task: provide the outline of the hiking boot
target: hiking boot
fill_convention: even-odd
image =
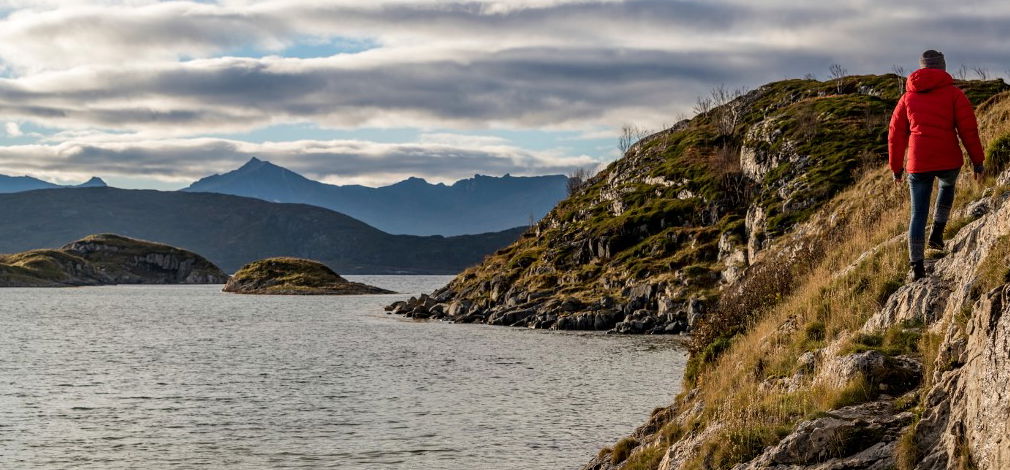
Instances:
[[[943,239],[943,233],[942,229],[938,231],[935,226],[931,232],[927,242],[927,248],[942,251],[945,247]]]
[[[926,272],[923,260],[922,261],[911,262],[911,269],[910,274],[912,281],[917,281],[926,277]]]

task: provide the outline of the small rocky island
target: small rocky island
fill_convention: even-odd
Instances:
[[[12,254],[0,254],[0,287],[59,287],[122,284],[219,284],[227,281],[228,276],[215,265],[198,254],[168,245],[111,234],[99,234],[88,236],[57,249],[41,249]]]
[[[323,264],[315,261],[288,257],[276,257],[255,261],[245,265],[233,275],[224,288],[225,292],[244,294],[289,295],[343,295],[390,294],[395,292],[361,283],[348,281]]]

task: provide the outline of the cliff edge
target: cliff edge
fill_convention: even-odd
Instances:
[[[97,234],[72,242],[58,249],[32,250],[16,254],[0,255],[0,287],[57,287],[120,284],[217,284],[227,282],[228,276],[210,261],[192,252],[167,245],[110,234]]]

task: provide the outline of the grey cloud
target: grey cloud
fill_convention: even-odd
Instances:
[[[84,83],[70,75],[64,86],[42,92],[30,78],[0,82],[0,111],[30,119],[39,119],[57,127],[82,123],[111,128],[140,129],[180,126],[258,126],[280,118],[322,120],[353,127],[362,121],[379,120],[393,112],[413,117],[410,124],[422,126],[432,122],[477,125],[488,122],[506,122],[521,126],[541,126],[601,120],[612,110],[630,107],[674,108],[720,82],[736,82],[740,73],[778,77],[779,71],[803,60],[819,63],[825,60],[821,56],[792,53],[788,58],[777,52],[759,51],[703,56],[687,52],[648,50],[570,49],[528,48],[479,55],[466,62],[436,61],[417,63],[390,63],[364,68],[346,68],[338,58],[319,61],[280,62],[269,59],[240,59],[183,63],[157,71],[103,68]],[[726,65],[751,61],[752,67]]]
[[[946,51],[949,64],[982,65],[1002,74],[1010,57],[1004,41],[1010,32],[1010,8],[996,2],[943,15],[930,14],[946,3],[900,0],[899,6],[864,1],[799,5],[792,1],[744,2],[642,0],[544,3],[540,6],[515,6],[510,2],[427,2],[423,3],[313,2],[286,0],[205,5],[177,2],[146,7],[87,8],[63,7],[41,14],[14,14],[0,20],[0,62],[16,65],[14,78],[0,78],[0,113],[7,119],[22,119],[57,128],[98,129],[191,137],[221,132],[239,132],[282,122],[311,122],[326,127],[557,127],[574,128],[631,123],[655,126],[690,108],[695,98],[719,84],[750,87],[812,71],[824,77],[830,63],[843,63],[851,73],[881,73],[897,62],[913,69],[918,54],[927,47]],[[116,172],[128,161],[138,174],[194,177],[207,168],[227,169],[256,153],[317,176],[340,175],[365,178],[379,173],[428,175],[485,172],[563,171],[574,163],[518,150],[427,145],[384,147],[312,143],[302,147],[251,147],[228,141],[124,145],[66,144],[61,151],[67,158],[22,159],[21,166],[37,164],[43,172],[66,166]],[[238,47],[282,48],[306,37],[375,39],[376,51],[307,60],[281,58],[180,60],[189,57],[208,57]],[[50,155],[54,148],[38,147],[39,155]]]
[[[438,180],[465,178],[476,173],[498,175],[565,174],[576,168],[593,166],[598,162],[588,157],[557,156],[501,146],[471,147],[440,144],[384,144],[356,141],[308,141],[257,144],[215,139],[201,139],[123,143],[68,143],[50,146],[41,145],[0,147],[0,170],[15,167],[34,175],[63,174],[145,177],[182,181],[197,179],[210,173],[233,169],[252,157],[270,160],[311,177],[378,184],[391,183],[410,176],[420,176]]]

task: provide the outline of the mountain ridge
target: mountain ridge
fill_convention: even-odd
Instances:
[[[484,256],[518,238],[526,227],[485,234],[450,237],[391,235],[346,215],[313,205],[278,203],[224,194],[106,188],[83,188],[70,191],[63,189],[46,189],[0,195],[0,217],[13,223],[0,224],[0,252],[17,252],[59,245],[95,233],[115,233],[134,238],[156,241],[198,252],[229,273],[252,261],[277,255],[320,260],[338,272],[350,274],[450,274],[479,261]]]
[[[447,185],[442,183],[432,184],[420,177],[411,177],[390,185],[375,188],[358,185],[337,186],[312,180],[281,166],[254,157],[235,170],[202,178],[180,191],[189,192],[210,192],[252,197],[275,202],[305,203],[327,208],[351,216],[390,233],[421,235],[459,235],[491,232],[526,224],[541,217],[567,194],[567,177],[560,175],[516,177],[507,174],[501,177],[479,175]]]
[[[77,185],[61,185],[49,182],[29,176],[14,176],[0,175],[0,193],[9,193],[27,191],[39,189],[53,189],[60,188],[67,189],[97,187],[106,187],[107,185],[101,178],[94,176],[85,182]]]

